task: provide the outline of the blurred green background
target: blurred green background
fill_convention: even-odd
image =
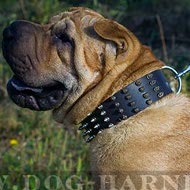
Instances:
[[[53,121],[50,112],[35,112],[17,107],[8,98],[6,90],[6,84],[9,78],[12,74],[2,55],[2,51],[0,49],[0,180],[3,174],[10,174],[10,178],[3,189],[23,189],[23,182],[18,176],[25,174],[35,174],[41,177],[47,176],[51,174],[61,176],[63,183],[62,187],[56,188],[57,184],[52,182],[52,189],[68,189],[64,186],[64,182],[73,174],[81,176],[80,182],[84,184],[82,189],[92,189],[91,180],[91,173],[89,172],[89,164],[88,145],[84,143],[77,129],[72,132],[67,131],[63,126]],[[188,0],[127,0],[64,0],[32,0],[28,1],[24,0],[7,0],[5,1],[0,1],[0,42],[2,39],[2,32],[4,27],[17,19],[24,19],[39,23],[46,23],[51,16],[66,10],[70,7],[75,6],[82,6],[91,8],[101,13],[106,17],[116,20],[126,26],[135,33],[142,42],[151,47],[158,58],[180,71],[190,63],[190,1]],[[183,93],[190,94],[190,76],[188,73],[183,79]],[[30,188],[35,190],[35,180],[31,181]],[[47,189],[41,185],[40,189]]]

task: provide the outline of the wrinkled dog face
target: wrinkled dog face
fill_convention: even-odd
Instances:
[[[110,64],[106,66],[105,61],[106,57],[115,56],[116,50],[115,46],[110,42],[105,42],[105,40],[98,35],[94,28],[94,24],[99,20],[103,19],[102,16],[90,10],[81,8],[72,8],[69,12],[65,12],[57,16],[53,17],[49,23],[45,25],[41,25],[25,21],[15,21],[3,31],[3,52],[4,56],[14,73],[13,78],[9,81],[7,86],[9,94],[13,101],[20,106],[29,108],[35,110],[51,110],[49,109],[61,110],[63,117],[66,113],[80,97],[100,81],[105,73],[109,71]]]

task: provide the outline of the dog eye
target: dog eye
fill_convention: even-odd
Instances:
[[[67,34],[63,33],[59,35],[55,35],[64,43],[68,43],[67,42],[71,43],[72,40],[71,40]]]
[[[73,45],[73,39],[68,36],[68,34],[64,33],[57,33],[59,34],[54,33],[52,37],[54,38],[52,38],[54,43],[56,43],[56,44],[61,42],[61,43],[65,44],[69,44]]]
[[[60,33],[62,34],[55,34],[55,36],[53,36],[57,39],[55,40],[61,40],[62,43],[72,43],[72,39],[65,33]]]

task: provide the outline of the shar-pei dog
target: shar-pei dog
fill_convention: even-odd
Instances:
[[[42,25],[26,21],[15,21],[6,28],[3,33],[3,53],[14,74],[13,78],[9,80],[7,87],[10,97],[17,105],[34,110],[53,110],[54,119],[68,127],[78,126],[86,140],[90,144],[91,170],[97,183],[95,189],[184,189],[190,189],[190,177],[188,173],[190,169],[190,101],[184,95],[174,93],[171,89],[163,72],[164,63],[156,58],[149,47],[142,45],[132,32],[123,26],[116,22],[105,18],[99,14],[87,8],[71,8],[70,10],[53,17],[48,24]]]

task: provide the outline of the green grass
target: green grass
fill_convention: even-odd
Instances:
[[[91,179],[91,174],[86,172],[89,171],[89,167],[88,146],[77,132],[77,126],[74,132],[69,132],[63,129],[62,125],[55,123],[51,117],[51,113],[45,112],[40,113],[18,108],[12,104],[12,102],[1,102],[0,109],[0,127],[1,133],[0,144],[1,142],[0,151],[0,177],[1,179],[3,174],[10,175],[9,177],[8,186],[13,188],[13,183],[15,188],[22,189],[24,184],[23,175],[37,175],[42,181],[52,174],[62,179],[63,184],[67,181],[74,175],[82,178],[80,182],[81,183],[88,185]],[[17,144],[10,144],[13,139],[19,143]],[[48,189],[42,186],[40,189]],[[31,179],[30,183],[32,183]],[[56,180],[54,185],[56,184]]]

